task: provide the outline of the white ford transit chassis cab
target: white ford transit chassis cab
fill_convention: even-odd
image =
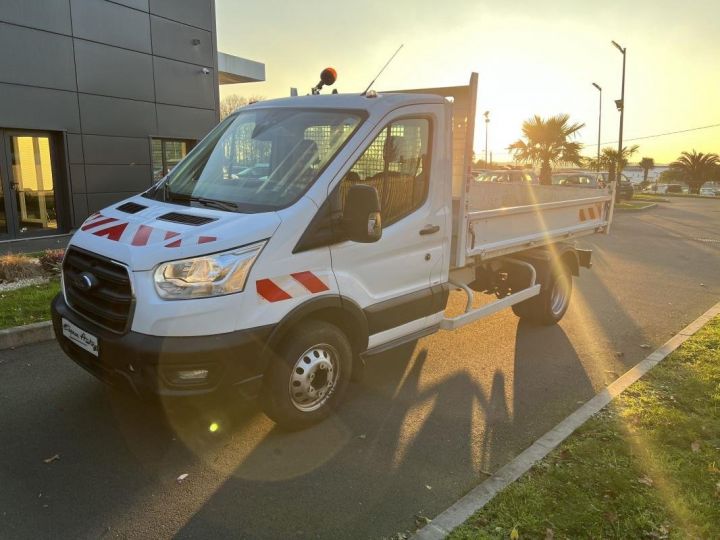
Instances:
[[[613,211],[612,188],[592,190],[568,187],[475,182],[469,173],[477,76],[470,85],[415,93],[314,95],[261,102],[241,109],[220,123],[160,182],[144,193],[91,215],[70,240],[63,265],[63,292],[53,301],[52,310],[56,338],[69,357],[106,383],[128,386],[139,394],[174,396],[226,393],[260,397],[266,414],[282,425],[300,427],[327,417],[367,356],[442,329],[450,330],[511,305],[517,316],[543,324],[557,323],[565,312],[579,267],[590,267],[590,252],[576,249],[569,241],[579,236],[608,231]],[[450,288],[463,290],[469,297],[465,313],[449,319],[444,313]],[[473,309],[472,291],[488,293],[497,299]]]

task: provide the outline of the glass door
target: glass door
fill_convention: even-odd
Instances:
[[[5,240],[9,238],[11,234],[10,228],[12,219],[11,201],[7,194],[9,193],[10,185],[8,169],[4,166],[5,162],[5,148],[4,137],[2,137],[2,131],[0,131],[0,240]]]
[[[55,190],[55,180],[52,151],[52,140],[48,133],[5,131],[3,137],[7,167],[0,167],[0,173],[5,202],[5,231],[12,236],[36,236],[57,231],[58,227]],[[0,220],[0,234],[2,234],[2,220]]]

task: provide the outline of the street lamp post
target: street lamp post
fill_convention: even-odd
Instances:
[[[626,61],[626,53],[627,49],[622,47],[616,42],[612,40],[612,44],[620,51],[623,56],[622,78],[621,95],[620,100],[616,100],[616,105],[620,113],[618,150],[618,159],[616,175],[617,186],[619,186],[621,176],[623,144],[623,132],[624,110],[625,75]]]
[[[601,134],[601,130],[602,108],[602,88],[598,84],[593,82],[592,84],[599,92],[599,108],[598,131],[597,154],[597,161],[596,163],[597,171],[600,172]]]
[[[485,166],[488,167],[488,125],[490,121],[489,117],[490,111],[484,111],[485,125]]]

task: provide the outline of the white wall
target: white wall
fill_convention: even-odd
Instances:
[[[643,181],[644,173],[643,169],[636,165],[627,166],[623,171],[623,175],[624,173],[632,183],[639,183]],[[669,169],[668,165],[658,165],[651,169],[650,169],[647,180],[654,183],[661,173]]]

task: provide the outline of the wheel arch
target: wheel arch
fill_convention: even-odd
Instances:
[[[554,266],[559,263],[568,268],[572,276],[579,276],[580,261],[574,245],[566,243],[556,243],[513,256],[528,263],[535,267],[537,274],[537,283],[543,283],[547,282],[548,274]]]
[[[559,257],[559,259],[563,265],[565,265],[570,271],[573,276],[579,276],[579,267],[580,269],[579,259],[578,255],[574,247],[568,247]]]
[[[290,330],[305,321],[310,320],[316,320],[323,321],[336,326],[345,333],[352,347],[354,355],[358,355],[367,349],[369,333],[367,320],[363,311],[353,300],[337,295],[324,295],[309,300],[291,310],[277,325],[268,339],[263,352],[268,353],[277,347]]]

